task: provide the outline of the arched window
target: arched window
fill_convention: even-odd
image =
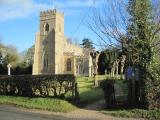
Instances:
[[[48,55],[44,55],[43,62],[44,69],[47,69],[48,67]]]
[[[49,25],[48,22],[45,26],[45,32],[49,32]]]
[[[67,71],[71,71],[71,59],[67,59]]]

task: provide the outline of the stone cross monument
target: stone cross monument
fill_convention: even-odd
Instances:
[[[10,68],[12,67],[11,64],[9,64],[7,65],[8,71],[8,75],[11,75],[11,69]]]

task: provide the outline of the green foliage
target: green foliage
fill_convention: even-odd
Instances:
[[[86,38],[85,37],[82,41],[82,44],[80,44],[84,47],[83,48],[91,49],[89,50],[94,50],[95,49],[93,45],[93,43],[90,39]]]
[[[35,47],[33,44],[33,46],[27,49],[27,50],[23,52],[22,59],[16,66],[12,71],[12,75],[21,75],[28,74],[32,74],[32,70],[34,55],[34,51]]]
[[[39,109],[52,111],[59,112],[68,112],[72,111],[76,109],[77,108],[66,101],[53,98],[49,99],[50,98],[31,98],[23,97],[5,96],[0,96],[0,104],[11,104],[28,108],[34,108]],[[103,94],[101,89],[99,88],[95,88],[93,82],[93,78],[89,77],[78,77],[77,79],[79,90],[80,100],[78,104],[78,106],[84,106],[91,103],[101,99],[103,98]],[[64,80],[63,77],[60,81]],[[66,97],[69,97],[67,94]],[[26,86],[25,82],[24,85]],[[65,79],[67,79],[66,76]],[[24,87],[23,85],[22,87]]]
[[[41,75],[34,76],[28,75],[24,75],[22,76],[0,76],[0,94],[5,95],[13,95],[29,97],[37,96],[52,97],[62,97],[64,98],[66,93],[68,92],[72,93],[70,95],[70,97],[74,98],[75,97],[74,93],[76,88],[75,87],[75,79],[73,75]]]
[[[0,44],[0,74],[7,74],[7,65],[10,63],[12,65],[12,69],[13,67],[14,69],[20,60],[20,57],[18,52],[17,51],[15,47],[11,46],[6,46],[2,44]]]
[[[151,22],[151,1],[149,0],[129,0],[129,4],[128,11],[130,15],[129,23],[128,28],[128,35],[127,33],[128,39],[128,53],[127,55],[129,64],[131,64],[144,67],[151,61],[153,54],[152,55],[151,40],[152,42],[151,38],[154,36],[151,36],[152,31]]]
[[[21,63],[19,64],[14,68],[12,70],[12,75],[31,75],[32,73],[32,65],[26,66],[26,63],[22,64]]]
[[[148,71],[147,78],[145,82],[145,89],[146,97],[147,107],[150,109],[160,108],[160,68],[159,70],[160,62],[159,64],[153,63],[149,66]]]
[[[29,98],[8,96],[0,96],[0,104],[11,104],[27,108],[37,109],[46,110],[57,112],[68,112],[72,111],[76,109],[77,108],[68,102],[63,100],[58,99],[42,98]]]
[[[109,62],[107,61],[105,52],[101,52],[100,56],[99,54],[98,67],[98,73],[100,74],[104,74],[106,69],[107,69],[107,66],[109,69],[110,65],[109,67]]]
[[[16,63],[17,65],[19,58],[17,57],[19,56],[11,53],[9,53],[4,57],[3,62],[4,60],[3,64],[6,65],[10,64],[8,63],[12,64],[13,67],[13,65],[16,66]]]
[[[129,0],[129,4],[128,11],[130,15],[129,23],[127,33],[128,38],[128,42],[127,59],[128,65],[138,66],[142,69],[142,74],[141,83],[143,83],[141,87],[142,93],[142,100],[148,108],[152,109],[156,108],[160,108],[160,100],[159,96],[160,92],[159,93],[160,83],[160,76],[159,72],[158,67],[155,63],[154,57],[156,56],[156,46],[155,44],[157,40],[157,34],[160,29],[159,30],[159,25],[155,23],[152,13],[151,0]]]
[[[93,80],[94,82],[93,78],[89,77],[78,77],[77,79],[79,91],[80,103],[78,103],[82,106],[86,105],[101,99],[103,98],[103,93],[101,89],[99,88],[95,88],[93,82],[94,84]]]
[[[114,48],[110,49],[106,49],[105,51],[106,57],[106,61],[107,59],[108,63],[112,63],[113,61],[119,57],[120,53],[120,51],[118,49]]]
[[[11,70],[11,74],[15,75],[20,74],[32,74],[32,69],[34,54],[34,45],[30,48],[23,52],[23,55],[19,54],[16,49],[15,47],[11,46],[6,46],[0,43],[0,74],[7,74],[7,65],[10,63],[12,66]]]
[[[110,86],[114,85],[114,80],[104,80],[100,82],[100,87],[103,89],[107,89],[108,92],[111,91]]]
[[[98,69],[99,73],[104,74],[105,70],[107,69],[108,72],[111,68],[111,65],[113,61],[119,57],[121,53],[120,52],[118,49],[114,48],[110,49],[106,49],[105,51],[101,52],[100,57],[99,55],[98,65]]]
[[[115,90],[114,86],[115,82],[114,80],[105,80],[101,82],[100,85],[100,86],[103,90],[104,94],[104,98],[106,102],[107,107],[109,107],[113,105],[114,105],[115,101],[115,92],[114,88]]]

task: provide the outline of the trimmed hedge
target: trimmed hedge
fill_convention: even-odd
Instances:
[[[12,95],[29,97],[36,96],[47,97],[51,96],[52,97],[64,97],[66,93],[70,92],[72,94],[70,94],[73,98],[75,95],[75,79],[74,75],[18,75],[16,76],[0,76],[0,94],[3,95]]]

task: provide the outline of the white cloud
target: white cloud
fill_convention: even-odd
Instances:
[[[42,7],[42,9],[47,9],[51,8],[51,6],[46,4],[37,3],[32,0],[1,0],[0,3],[0,21],[4,21],[12,19],[21,18],[25,18],[30,16],[34,13],[39,11]]]
[[[83,9],[81,8],[88,7],[92,6],[95,7],[100,4],[103,0],[95,0],[96,2],[96,4],[93,4],[93,0],[62,0],[64,1],[58,0],[47,0],[47,3],[46,0],[0,0],[0,21],[4,21],[12,19],[20,18],[24,18],[29,17],[33,14],[35,13],[39,13],[40,10],[53,9],[55,7],[59,9],[64,12],[68,15],[75,14],[77,12],[83,11]]]

